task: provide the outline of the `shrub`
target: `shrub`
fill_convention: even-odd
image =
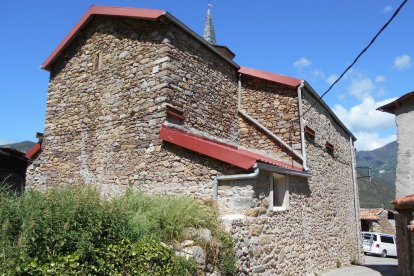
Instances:
[[[209,261],[219,267],[223,275],[231,275],[234,271],[235,263],[232,239],[220,229],[216,210],[194,199],[165,196],[154,196],[128,191],[125,195],[109,200],[102,199],[98,191],[94,188],[86,186],[51,188],[44,192],[30,190],[19,196],[0,192],[0,262],[4,264],[0,268],[0,275],[7,274],[55,275],[64,274],[83,275],[87,274],[112,275],[140,274],[145,275],[189,275],[194,274],[196,267],[195,263],[176,256],[172,250],[164,246],[161,241],[171,244],[185,240],[185,230],[189,228],[209,228],[215,238],[211,244],[201,244],[209,252],[216,252]]]
[[[136,239],[147,234],[157,232],[161,240],[168,242],[173,241],[181,241],[185,238],[184,234],[186,229],[191,228],[208,228],[215,233],[219,230],[218,216],[215,210],[191,198],[183,197],[161,196],[152,196],[142,193],[137,193],[129,190],[125,196],[117,199],[117,205],[128,206],[127,215],[130,228],[134,239]]]
[[[219,237],[220,246],[219,247],[219,251],[218,258],[219,256],[218,266],[220,271],[222,275],[230,276],[231,275],[235,275],[236,273],[236,258],[234,250],[234,242],[230,235],[229,234],[221,233]]]

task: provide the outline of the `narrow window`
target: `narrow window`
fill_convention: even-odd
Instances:
[[[93,69],[96,71],[101,69],[102,67],[102,54],[101,52],[97,52],[94,56],[93,65]]]
[[[314,141],[315,139],[315,131],[309,127],[307,126],[305,126],[304,130],[305,134],[305,138],[309,140]]]
[[[179,122],[183,122],[184,120],[184,116],[183,111],[176,107],[168,104],[167,106],[166,104],[166,114],[167,118],[169,118],[175,120]]]
[[[328,153],[332,155],[333,155],[334,151],[334,147],[331,143],[327,142],[326,142],[325,146]]]
[[[272,174],[270,180],[271,184],[270,191],[270,200],[272,208],[275,211],[287,210],[289,205],[289,197],[288,180],[288,176],[284,175],[276,174]]]

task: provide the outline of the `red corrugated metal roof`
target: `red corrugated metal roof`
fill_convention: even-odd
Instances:
[[[241,74],[247,75],[278,83],[293,87],[295,88],[296,87],[300,85],[301,81],[300,79],[295,78],[291,77],[263,71],[242,66],[241,66],[238,72]]]
[[[25,157],[31,159],[37,155],[37,153],[39,153],[41,149],[41,144],[39,143],[37,143],[34,145],[26,152]]]
[[[247,170],[251,168],[259,161],[276,166],[285,168],[301,172],[303,172],[303,168],[291,165],[287,163],[280,161],[255,153],[230,145],[208,139],[204,137],[198,136],[173,128],[163,125],[159,135],[160,139],[199,153],[213,158],[233,165]]]
[[[48,70],[51,64],[59,55],[63,50],[73,39],[76,35],[86,24],[94,15],[120,16],[125,17],[130,17],[148,20],[155,20],[166,12],[162,10],[156,10],[136,8],[115,7],[105,6],[92,6],[82,17],[78,23],[75,26],[66,36],[63,40],[41,66],[41,68]]]

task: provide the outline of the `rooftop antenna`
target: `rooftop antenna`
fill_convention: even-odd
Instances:
[[[208,7],[207,16],[204,28],[204,34],[203,36],[206,41],[213,45],[217,44],[216,43],[216,39],[214,27],[211,13],[211,9],[213,6],[209,0],[208,5]]]

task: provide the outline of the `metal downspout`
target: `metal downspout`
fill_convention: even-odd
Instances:
[[[358,257],[357,255],[358,260],[360,260],[361,242],[360,230],[359,223],[359,207],[357,194],[358,192],[358,188],[356,179],[355,162],[355,155],[353,143],[352,136],[350,136],[350,148],[351,154],[352,174],[353,184],[354,200],[355,220],[356,234],[357,238],[358,252]]]
[[[256,164],[253,166],[254,170],[255,171],[249,174],[243,174],[229,175],[217,176],[214,178],[213,191],[213,200],[217,200],[218,198],[218,182],[221,181],[240,180],[251,179],[255,178],[259,175],[260,171],[260,170],[257,166],[257,164]]]
[[[300,128],[301,146],[301,151],[303,159],[302,158],[303,163],[303,167],[306,172],[310,169],[307,167],[306,148],[305,138],[304,131],[304,120],[303,115],[302,96],[302,89],[306,83],[302,80],[301,79],[301,83],[297,89],[298,99],[299,119]]]
[[[303,158],[301,154],[299,154],[295,151],[287,144],[281,139],[264,126],[241,109],[241,74],[239,74],[238,83],[238,112],[255,125],[262,130],[267,134],[277,141],[295,155],[299,160],[303,161]]]

